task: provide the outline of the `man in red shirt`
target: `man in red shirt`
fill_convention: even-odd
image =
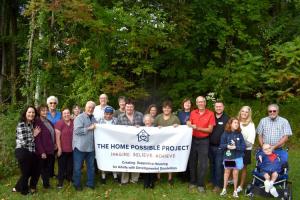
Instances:
[[[214,113],[206,108],[206,100],[203,96],[199,96],[196,100],[196,104],[198,108],[191,112],[190,119],[186,124],[192,128],[193,128],[193,132],[192,145],[189,159],[190,169],[190,182],[189,189],[197,188],[199,192],[205,192],[204,183],[206,172],[208,165],[208,158],[209,140],[209,136],[212,132],[213,128],[215,125],[215,120]]]

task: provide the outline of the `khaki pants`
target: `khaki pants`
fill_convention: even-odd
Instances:
[[[131,173],[131,177],[130,182],[135,183],[137,183],[139,178],[139,173],[132,173],[126,172],[122,172],[121,177],[121,184],[124,184],[129,182],[129,177]]]

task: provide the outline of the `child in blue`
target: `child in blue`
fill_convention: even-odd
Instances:
[[[238,119],[236,118],[230,118],[225,127],[225,130],[221,137],[220,148],[222,148],[224,152],[224,162],[223,160],[224,168],[224,183],[222,193],[221,191],[220,196],[224,196],[227,194],[226,190],[228,183],[228,179],[230,175],[230,174],[232,170],[232,175],[234,184],[234,188],[233,197],[237,198],[238,196],[237,189],[238,181],[238,177],[239,169],[240,171],[243,167],[243,159],[244,151],[246,147],[243,136],[241,132],[240,124]]]
[[[267,144],[263,144],[262,149],[263,151],[259,153],[258,157],[259,159],[259,167],[261,172],[265,179],[264,183],[265,189],[265,191],[275,197],[278,197],[278,193],[276,189],[273,185],[277,178],[281,170],[281,164],[282,164],[279,156],[272,151],[271,145]]]

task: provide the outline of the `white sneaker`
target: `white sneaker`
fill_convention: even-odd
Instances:
[[[265,188],[265,192],[268,193],[270,192],[270,181],[269,180],[265,180],[264,183]]]
[[[220,194],[220,196],[225,196],[227,193],[226,189],[224,187],[222,191]]]
[[[269,188],[270,190],[273,186],[274,182],[273,181],[269,181]]]
[[[275,187],[273,186],[270,190],[270,194],[274,197],[278,197],[279,195]]]
[[[237,193],[241,192],[243,190],[241,186],[238,186],[237,191]]]
[[[233,192],[233,197],[236,198],[240,197],[238,196],[238,192],[236,191]]]

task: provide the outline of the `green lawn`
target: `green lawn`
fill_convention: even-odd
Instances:
[[[97,176],[97,184],[95,190],[91,190],[86,188],[82,191],[76,192],[71,185],[65,185],[63,189],[59,190],[54,187],[56,184],[56,180],[51,180],[53,188],[45,191],[39,183],[38,193],[34,195],[29,195],[25,197],[19,194],[10,192],[16,181],[18,175],[0,181],[0,200],[27,199],[46,199],[44,200],[52,199],[91,199],[126,199],[130,200],[139,199],[147,200],[154,199],[189,199],[187,200],[196,199],[233,199],[231,196],[232,190],[232,186],[229,187],[229,193],[227,197],[223,198],[219,197],[219,195],[212,192],[210,187],[205,194],[200,194],[196,191],[188,192],[188,183],[183,183],[177,179],[173,187],[170,187],[166,181],[166,177],[162,177],[165,179],[161,183],[157,184],[154,190],[144,190],[142,183],[136,184],[132,184],[121,186],[109,180],[106,185],[101,185],[99,182],[99,173]],[[300,186],[299,182],[300,174],[300,168],[298,164],[300,165],[300,155],[297,150],[290,150],[289,154],[290,172],[290,180],[293,184],[293,198],[297,200],[300,196]],[[241,194],[239,199],[249,199]],[[252,177],[248,176],[249,180]],[[262,198],[254,198],[257,199],[264,199]]]

